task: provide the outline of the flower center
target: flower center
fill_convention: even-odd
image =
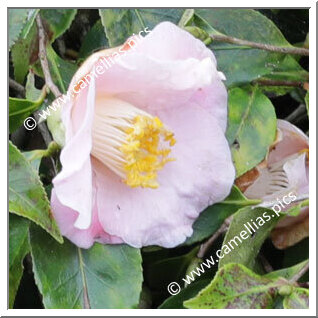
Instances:
[[[169,157],[171,151],[171,147],[175,144],[174,134],[165,127],[158,117],[154,117],[128,103],[118,99],[112,98],[98,98],[95,108],[95,114],[92,132],[93,144],[91,153],[111,170],[121,177],[126,184],[131,187],[143,187],[156,188],[160,185],[157,180],[157,173],[164,167],[166,163],[175,160]]]

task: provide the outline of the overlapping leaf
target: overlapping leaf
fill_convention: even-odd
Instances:
[[[263,76],[269,76],[276,79],[283,77],[284,79],[305,80],[308,75],[299,65],[295,59],[289,55],[265,51],[248,47],[218,42],[214,42],[208,46],[215,52],[218,63],[218,68],[227,76],[226,85],[231,86],[244,83],[248,83]],[[283,47],[291,47],[280,31],[273,22],[260,13],[255,10],[247,9],[219,9],[195,9],[195,15],[194,20],[195,24],[208,32],[212,34],[218,32],[230,36],[259,43],[270,44]],[[288,78],[291,73],[293,78]]]
[[[231,147],[232,157],[236,170],[236,176],[238,177],[254,167],[263,160],[268,152],[270,146],[275,139],[276,133],[276,117],[274,108],[270,100],[256,87],[248,87],[244,88],[234,88],[229,91],[229,101],[228,126],[226,134],[229,143]]]
[[[72,309],[87,308],[97,308],[102,309],[111,308],[115,309],[126,308],[135,308],[137,307],[141,290],[142,280],[141,258],[139,250],[125,245],[102,245],[97,243],[91,248],[87,250],[81,249],[72,244],[66,240],[63,245],[60,245],[39,228],[32,226],[30,234],[30,240],[31,252],[34,266],[33,268],[37,285],[43,297],[43,301],[46,308]]]
[[[234,213],[241,208],[245,206],[252,205],[259,203],[259,201],[253,200],[248,200],[240,191],[235,185],[231,191],[230,195],[223,201],[219,203],[213,205],[209,207],[204,211],[200,215],[196,221],[193,226],[193,235],[186,240],[185,244],[188,245],[201,241],[207,238],[213,234],[221,225],[227,217]]]
[[[10,142],[9,145],[9,211],[29,219],[39,225],[54,237],[58,242],[63,242],[63,240],[51,212],[50,205],[42,184],[36,171],[32,168],[30,164],[20,151]]]
[[[9,219],[9,308],[13,307],[14,300],[19,286],[23,271],[23,267],[22,263],[25,256],[29,250],[28,237],[29,221],[14,214],[10,214]]]

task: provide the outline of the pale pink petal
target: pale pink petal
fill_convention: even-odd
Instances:
[[[183,60],[190,58],[194,58],[201,60],[207,57],[211,58],[215,66],[217,62],[214,55],[210,49],[208,49],[202,41],[195,38],[188,32],[178,27],[170,22],[163,22],[159,24],[139,43],[135,47],[138,52],[142,52],[143,54],[162,61]]]
[[[117,50],[107,50],[94,54],[86,61],[73,78],[70,88],[78,87],[79,82],[88,77],[88,87],[81,91],[64,111],[63,121],[66,126],[66,145],[62,152],[61,159],[63,170],[53,181],[56,198],[52,198],[53,209],[63,234],[80,246],[90,246],[94,240],[108,240],[108,234],[117,238],[109,238],[111,243],[121,239],[132,246],[157,245],[173,247],[181,243],[192,234],[192,225],[199,213],[208,206],[224,199],[229,193],[234,180],[235,173],[228,144],[224,136],[227,112],[227,97],[225,88],[221,81],[222,75],[217,71],[215,57],[202,43],[186,32],[169,23],[163,23],[144,39],[136,50],[130,50],[113,65],[96,77],[97,68],[103,64],[101,58],[108,56]],[[97,96],[105,95],[122,99],[159,117],[175,134],[178,143],[173,147],[172,155],[177,160],[166,165],[159,173],[158,180],[161,185],[158,190],[131,188],[124,184],[120,178],[95,159],[91,162],[90,154],[92,146],[91,128],[93,123],[95,100],[95,82]],[[164,39],[168,30],[174,41]],[[161,52],[157,52],[158,45],[157,40],[162,42]],[[94,199],[94,188],[96,192],[96,205]]]
[[[296,153],[309,147],[308,144],[308,137],[298,128],[287,121],[283,120],[277,120],[277,127],[282,134],[282,140],[277,144],[273,150],[271,150],[268,159],[268,163],[271,164],[279,161],[291,155]]]
[[[124,242],[119,238],[115,236],[112,236],[106,233],[101,226],[98,220],[96,205],[93,209],[92,221],[90,227],[84,230],[73,227],[79,213],[61,204],[56,195],[54,189],[52,191],[51,202],[53,213],[62,235],[66,237],[71,241],[78,246],[82,248],[88,248],[92,246],[95,241],[105,244],[116,244]]]
[[[308,168],[306,164],[306,153],[302,153],[304,154],[299,155],[294,158],[287,160],[283,167],[289,181],[290,187],[294,192],[297,195],[308,193],[309,189],[308,170]]]
[[[75,226],[82,229],[87,229],[90,225],[91,221],[92,199],[92,175],[90,155],[92,145],[91,134],[91,128],[93,119],[95,100],[95,86],[93,80],[87,89],[77,96],[76,105],[82,113],[82,122],[76,132],[73,127],[69,122],[65,127],[67,136],[73,136],[68,140],[66,140],[66,144],[61,153],[60,159],[62,164],[62,171],[54,178],[53,183],[55,189],[56,195],[61,203],[67,207],[79,212],[78,218],[75,223]],[[74,135],[68,131],[71,129]],[[69,109],[64,110],[69,112]]]
[[[97,202],[99,219],[106,232],[120,237],[127,243],[133,246],[138,247],[149,245],[158,245],[166,247],[173,247],[181,243],[192,234],[192,224],[201,212],[208,206],[224,199],[229,193],[234,180],[235,173],[228,144],[221,129],[214,118],[201,108],[195,105],[188,105],[180,112],[171,110],[155,112],[175,133],[177,142],[171,155],[177,160],[167,164],[159,174],[158,180],[160,184],[158,189],[129,188],[112,172],[97,161],[93,164],[96,175],[97,191]]]
[[[225,88],[221,82],[220,75],[216,68],[216,63],[213,53],[200,41],[171,23],[161,23],[135,47],[118,58],[111,58],[117,50],[106,50],[93,54],[83,65],[74,77],[70,86],[72,87],[86,77],[89,82],[90,76],[96,76],[97,90],[99,94],[113,95],[146,110],[177,107],[183,104],[192,97],[194,93],[199,92],[196,101],[200,101],[201,106],[210,110],[220,121],[221,128],[225,129],[226,111],[226,103]],[[86,76],[93,68],[96,63],[96,69],[100,68],[100,72]],[[157,52],[158,40],[166,38],[159,52]],[[209,88],[209,91],[202,92],[203,96],[199,93],[205,88]],[[171,35],[175,40],[171,42],[170,37]],[[169,30],[169,36],[167,36],[167,30]],[[107,63],[103,57],[107,59]]]
[[[205,87],[201,90],[197,90],[191,99],[192,102],[196,103],[205,109],[214,117],[218,120],[218,123],[224,132],[226,131],[227,123],[227,91],[224,84],[221,80],[215,80],[210,85]]]

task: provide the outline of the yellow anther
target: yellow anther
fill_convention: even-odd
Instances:
[[[93,139],[92,155],[103,163],[116,174],[119,175],[126,184],[131,187],[146,187],[154,189],[160,187],[157,179],[159,171],[169,162],[176,160],[168,156],[171,154],[171,148],[176,142],[174,135],[163,123],[158,117],[154,117],[126,102],[113,98],[102,98],[97,101],[92,133]]]
[[[126,138],[127,144],[122,145],[120,149],[123,154],[126,161],[124,165],[124,169],[126,173],[125,183],[132,187],[144,187],[157,188],[159,185],[157,181],[157,172],[162,169],[166,163],[175,159],[168,157],[171,151],[171,149],[162,146],[163,142],[169,142],[167,146],[171,146],[176,143],[172,132],[168,131],[158,117],[153,117],[142,115],[137,115],[133,121],[133,128],[128,128],[126,131],[127,135]]]

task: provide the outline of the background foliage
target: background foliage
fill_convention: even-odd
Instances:
[[[51,139],[45,122],[31,132],[22,127],[24,119],[49,105],[55,97],[46,89],[42,69],[38,58],[39,40],[35,16],[40,15],[47,35],[47,55],[52,79],[61,92],[65,92],[73,75],[84,59],[97,50],[120,45],[130,36],[148,27],[151,31],[160,21],[170,21],[182,27],[193,26],[200,28],[199,36],[214,52],[218,61],[218,69],[224,73],[229,94],[229,116],[226,136],[230,145],[238,177],[253,168],[263,160],[276,136],[276,118],[285,118],[308,133],[308,57],[267,51],[235,44],[210,41],[206,34],[220,34],[279,47],[308,47],[308,10],[196,9],[88,9],[9,9],[10,86],[9,111],[10,142],[9,146],[9,260],[10,308],[308,308],[308,289],[291,283],[290,279],[304,267],[308,258],[308,238],[285,250],[277,250],[267,237],[275,224],[270,222],[251,241],[247,241],[220,262],[175,296],[170,296],[166,286],[172,281],[178,282],[200,261],[196,256],[200,245],[215,233],[229,216],[234,215],[233,221],[224,239],[236,235],[244,221],[259,213],[250,207],[258,202],[246,199],[235,185],[227,199],[206,209],[194,224],[194,234],[182,245],[173,249],[149,247],[140,250],[125,245],[111,246],[96,244],[89,250],[80,249],[61,236],[51,213],[49,202],[52,179],[60,168],[57,147],[48,144]],[[221,246],[223,239],[220,235],[208,252],[212,253]],[[268,274],[263,261],[264,255],[273,269]],[[307,283],[309,274],[305,274],[299,282]]]

